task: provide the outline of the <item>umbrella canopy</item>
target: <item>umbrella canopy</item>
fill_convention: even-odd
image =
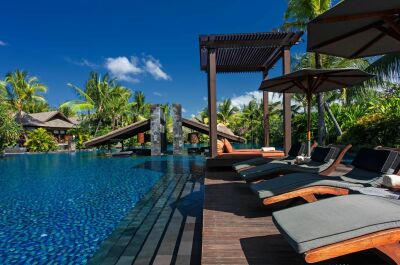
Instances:
[[[374,76],[358,69],[303,69],[283,76],[271,79],[266,79],[261,83],[260,90],[264,90],[269,92],[284,93],[303,93],[310,96],[317,93],[340,89],[357,85],[373,77]]]
[[[306,94],[308,107],[307,114],[307,129],[308,151],[308,156],[310,156],[311,134],[311,99],[313,94],[349,87],[360,84],[374,76],[358,69],[304,69],[283,76],[271,79],[266,79],[261,83],[260,90],[264,90],[269,92],[284,93],[301,93]]]
[[[323,14],[311,21],[308,25],[308,45],[307,50],[310,52],[315,52],[348,58],[357,58],[400,52],[400,0],[372,0],[368,1],[362,0],[345,0]]]

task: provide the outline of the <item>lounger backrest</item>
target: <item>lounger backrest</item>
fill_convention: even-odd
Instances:
[[[397,158],[394,163],[392,167],[394,170],[394,174],[400,175],[400,148],[395,148],[379,146],[374,149],[381,150],[388,150],[398,152],[398,154]]]
[[[391,150],[384,149],[380,149],[362,148],[357,154],[352,163],[354,167],[369,171],[374,172],[385,174],[392,174],[398,166],[399,160],[399,153],[395,151]]]
[[[305,154],[306,148],[305,144],[297,143],[298,144],[293,144],[290,149],[287,156],[294,157]]]
[[[334,160],[339,154],[340,153],[340,149],[336,147],[332,146],[328,146],[326,147],[318,147],[314,148],[314,150],[311,156],[311,160],[315,162],[324,163],[326,163],[330,161],[330,160]]]

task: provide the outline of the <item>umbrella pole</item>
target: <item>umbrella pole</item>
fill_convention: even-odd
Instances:
[[[307,111],[307,156],[310,157],[311,155],[311,95],[307,95],[307,106],[308,104]]]

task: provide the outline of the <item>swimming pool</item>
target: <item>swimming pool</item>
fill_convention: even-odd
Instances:
[[[69,154],[48,154],[18,155],[0,159],[0,264],[85,264],[89,259],[118,224],[144,195],[154,186],[161,177],[167,174],[173,174],[177,170],[175,161],[179,161],[179,172],[189,172],[189,162],[194,160],[198,163],[203,163],[203,157],[176,157],[106,158],[92,152],[82,152]]]

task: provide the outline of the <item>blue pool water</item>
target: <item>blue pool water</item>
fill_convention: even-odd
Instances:
[[[162,176],[175,170],[166,163],[155,163],[161,161],[199,159],[195,157],[107,158],[91,152],[84,152],[71,154],[51,154],[17,155],[0,160],[0,264],[85,264],[90,256],[94,253],[102,242],[110,234],[120,221]]]

